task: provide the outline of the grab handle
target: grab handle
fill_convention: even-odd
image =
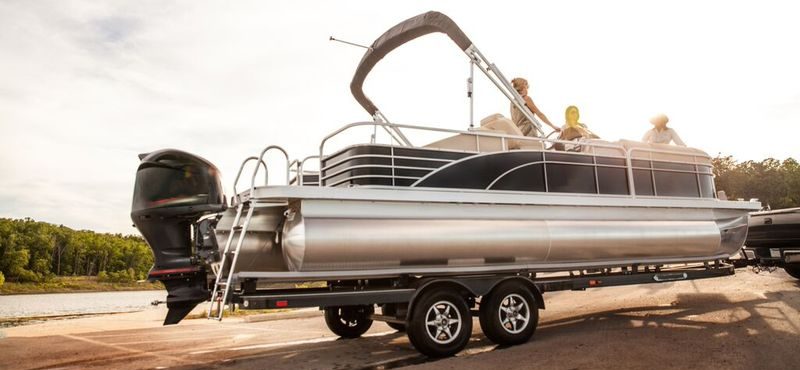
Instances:
[[[258,157],[252,156],[245,159],[242,163],[239,169],[234,182],[233,186],[234,196],[238,196],[237,185],[239,180],[245,166],[249,161],[254,160],[258,160]],[[259,163],[264,167],[265,173],[265,182],[268,181],[268,170],[266,165],[263,160]],[[258,169],[258,163],[257,166]]]
[[[259,162],[263,162],[263,158],[266,153],[271,150],[275,149],[280,151],[284,156],[286,160],[286,183],[288,186],[289,182],[290,161],[288,153],[282,148],[276,145],[270,145],[261,151],[260,155],[258,158]],[[255,189],[255,179],[259,168],[258,165],[252,175],[251,182],[250,197],[252,197]],[[268,184],[268,176],[267,178],[264,184]]]
[[[684,272],[685,273],[671,273],[657,274],[653,276],[653,279],[658,282],[664,282],[684,280],[688,278],[688,274]]]

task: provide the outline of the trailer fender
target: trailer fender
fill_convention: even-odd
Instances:
[[[488,290],[482,292],[479,296],[484,296],[488,294],[495,289],[495,287],[504,282],[512,280],[516,280],[521,282],[528,287],[531,292],[536,300],[539,309],[545,309],[545,305],[544,301],[543,296],[538,286],[529,278],[522,276],[509,276],[503,278],[494,280],[493,283]]]

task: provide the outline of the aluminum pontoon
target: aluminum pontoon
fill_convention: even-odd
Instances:
[[[350,86],[353,95],[375,120],[346,125],[323,139],[317,155],[294,161],[281,147],[272,145],[241,163],[229,205],[223,193],[216,166],[194,155],[176,150],[162,150],[143,155],[137,176],[131,217],[154,251],[155,263],[149,278],[163,281],[169,291],[167,324],[178,323],[197,303],[212,299],[209,317],[221,319],[223,305],[257,308],[317,306],[325,309],[328,326],[339,335],[353,337],[365,332],[374,318],[385,321],[398,328],[407,328],[412,343],[424,354],[451,355],[464,347],[471,331],[471,310],[478,305],[483,331],[495,342],[509,344],[524,342],[534,333],[543,291],[658,282],[729,275],[734,271],[722,261],[741,248],[747,233],[748,212],[759,209],[760,203],[716,200],[710,156],[698,149],[624,141],[587,140],[574,142],[523,136],[516,126],[500,114],[483,119],[479,127],[464,131],[391,123],[361,89],[366,77],[377,62],[400,45],[429,33],[444,32],[468,57],[470,66],[486,75],[541,131],[541,126],[497,67],[488,61],[451,19],[440,13],[429,12],[401,22],[378,38],[363,56]],[[330,149],[331,141],[351,138],[349,131],[371,128],[369,141]],[[325,281],[325,288],[270,289],[269,282]],[[284,167],[286,186],[259,185],[260,173],[274,174]],[[249,188],[240,192],[236,187],[247,163],[253,167]],[[285,161],[280,167],[266,164],[266,153],[280,153]],[[319,161],[319,172],[305,170],[309,161]],[[376,139],[379,129],[391,140],[383,144]],[[556,143],[569,144],[572,151],[554,150]],[[677,270],[669,264],[694,264]],[[375,304],[382,308],[381,316],[374,313]]]

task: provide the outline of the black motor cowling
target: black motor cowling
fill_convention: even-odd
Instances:
[[[206,274],[203,264],[193,256],[192,234],[191,227],[202,216],[223,211],[226,205],[218,169],[208,161],[192,154],[172,149],[166,149],[140,155],[141,162],[137,171],[131,216],[134,223],[153,251],[155,264],[150,271],[148,279],[163,281],[168,291],[167,303],[169,310],[164,325],[174,324],[180,321],[199,303],[209,299]]]

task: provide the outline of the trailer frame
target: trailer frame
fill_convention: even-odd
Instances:
[[[326,323],[333,332],[343,337],[354,338],[366,332],[373,321],[383,321],[396,330],[408,330],[409,339],[420,352],[432,357],[449,356],[461,350],[470,336],[461,332],[461,344],[431,342],[424,334],[433,321],[420,322],[420,316],[434,308],[423,305],[433,296],[456,297],[453,306],[466,305],[465,317],[461,318],[459,329],[471,333],[472,317],[480,317],[482,330],[491,340],[500,344],[518,344],[528,340],[538,324],[538,310],[545,309],[544,293],[563,291],[581,291],[593,288],[663,283],[729,276],[735,275],[735,266],[728,260],[717,259],[698,263],[663,265],[641,264],[593,269],[552,272],[527,271],[487,273],[459,273],[429,276],[404,274],[393,277],[381,277],[370,279],[327,280],[324,287],[319,284],[306,287],[286,288],[287,279],[280,279],[284,287],[270,287],[271,279],[258,277],[258,273],[239,272],[233,276],[235,289],[229,293],[229,309],[289,309],[309,307],[318,307],[325,312]],[[490,325],[492,315],[497,315],[497,311],[488,312],[488,302],[496,302],[492,297],[499,291],[511,291],[515,297],[530,296],[527,305],[526,331],[512,335]],[[382,309],[380,313],[375,312],[376,305]],[[306,282],[300,279],[289,284]]]

